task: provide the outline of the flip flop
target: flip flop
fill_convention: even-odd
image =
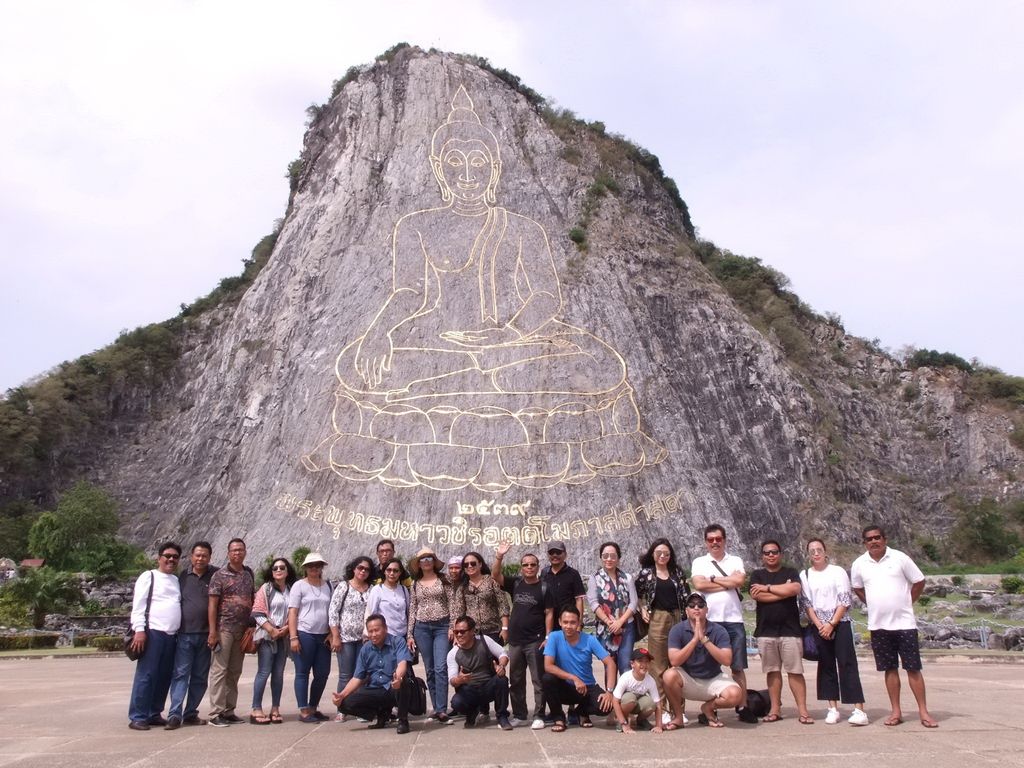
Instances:
[[[579,717],[580,723],[581,728],[591,728],[595,727],[589,715],[584,715]]]
[[[565,722],[558,721],[551,727],[551,731],[558,733],[563,732],[567,730],[567,726]]]
[[[888,727],[894,727],[899,725],[904,722],[902,718],[893,716],[891,716],[884,721],[884,725]]]
[[[283,724],[283,717],[278,713],[271,713],[270,720],[272,724]]]
[[[929,719],[921,718],[920,722],[922,726],[929,729],[934,728],[938,728],[939,726],[938,722],[933,719]]]
[[[265,715],[249,715],[249,723],[258,725],[271,724],[272,721],[270,716],[263,714]]]
[[[708,718],[707,726],[714,728],[723,728],[724,724],[716,717],[714,718]]]
[[[801,724],[808,725],[814,724],[814,719],[808,715],[803,715],[798,718],[798,722]]]
[[[663,726],[663,730],[668,731],[682,730],[685,727],[683,725],[674,721],[671,721]]]
[[[771,713],[764,718],[760,721],[766,723],[770,723],[777,722],[783,720],[783,717],[779,714],[775,713]]]

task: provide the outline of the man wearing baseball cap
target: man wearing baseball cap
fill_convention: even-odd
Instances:
[[[724,727],[716,713],[723,707],[735,708],[743,699],[743,691],[722,668],[731,666],[732,650],[728,632],[717,623],[708,621],[707,615],[708,607],[704,595],[694,592],[686,600],[685,619],[670,629],[668,641],[668,656],[671,667],[664,672],[662,682],[674,717],[666,726],[666,730],[675,730],[683,727],[682,716],[682,700],[702,701],[699,722],[712,727]]]
[[[562,610],[567,607],[574,607],[581,617],[584,613],[584,600],[586,593],[580,574],[577,570],[567,564],[566,559],[566,544],[562,541],[552,541],[548,543],[547,552],[550,564],[541,571],[541,578],[548,586],[554,601],[556,618],[560,616]]]

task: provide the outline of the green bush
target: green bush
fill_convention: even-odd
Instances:
[[[105,652],[117,652],[123,650],[123,638],[118,636],[98,636],[91,638],[90,645],[100,651]]]
[[[1003,591],[1008,594],[1020,594],[1024,593],[1024,578],[1016,575],[1003,576],[1000,583]]]
[[[577,246],[582,246],[586,241],[586,231],[579,227],[573,227],[568,234],[570,240],[577,244]]]
[[[959,588],[965,586],[966,582],[966,579],[963,575],[958,574],[951,576],[951,581],[954,586]]]
[[[922,595],[918,600],[919,606],[926,607],[931,601],[931,597],[926,595]]]
[[[973,371],[972,365],[962,358],[952,353],[946,352],[941,353],[935,350],[917,349],[911,354],[906,363],[908,368],[915,369],[922,367],[938,368],[949,367],[954,367],[969,373]]]
[[[38,633],[40,634],[22,635],[18,635],[4,634],[0,635],[0,651],[7,650],[21,650],[36,649],[55,648],[57,642],[60,637],[60,633]]]

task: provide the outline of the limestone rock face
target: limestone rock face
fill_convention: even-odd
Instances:
[[[209,538],[220,553],[231,536],[242,536],[259,557],[306,545],[323,552],[334,568],[384,537],[396,539],[401,554],[428,544],[445,556],[514,541],[513,556],[563,539],[583,572],[596,570],[598,544],[616,539],[628,553],[627,568],[654,536],[669,535],[686,561],[702,551],[702,528],[714,520],[727,526],[731,547],[743,552],[768,535],[790,542],[813,530],[855,540],[861,522],[877,517],[900,528],[939,501],[950,476],[983,477],[1021,462],[997,416],[958,411],[954,389],[926,379],[919,404],[899,395],[900,372],[855,339],[821,337],[821,349],[846,346],[847,376],[875,382],[874,388],[851,389],[828,357],[801,372],[790,366],[777,341],[756,329],[692,253],[681,210],[649,171],[582,131],[568,137],[497,76],[460,57],[408,49],[349,83],[324,108],[306,136],[303,173],[271,259],[238,306],[207,319],[193,334],[155,417],[129,440],[108,445],[95,476],[117,492],[133,515],[127,526],[138,540]],[[914,409],[927,401],[941,437],[917,434]],[[842,462],[835,461],[825,422],[842,435]],[[585,253],[567,234],[586,222]],[[614,179],[599,196],[592,185],[603,174]]]

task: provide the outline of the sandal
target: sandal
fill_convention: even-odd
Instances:
[[[811,716],[807,715],[803,715],[798,718],[798,722],[801,724],[808,725],[814,724],[814,720]]]
[[[668,731],[672,731],[684,729],[684,725],[675,721],[671,721],[663,726],[663,730]]]
[[[761,722],[767,723],[771,723],[776,722],[783,720],[782,714],[775,713],[771,713],[762,719]],[[801,720],[802,723],[802,717]]]
[[[256,715],[249,715],[249,723],[258,725],[271,724],[271,717],[264,714]]]
[[[923,727],[931,729],[939,727],[939,723],[933,719],[929,718],[921,718],[920,721]]]
[[[551,729],[552,732],[560,733],[566,731],[567,727],[566,723],[562,721],[557,721],[559,722],[555,722]]]
[[[272,712],[270,715],[270,722],[273,724],[283,724],[283,718],[280,713],[276,713]]]
[[[896,716],[890,716],[885,720],[883,724],[888,727],[893,727],[898,726],[903,723],[903,718]]]
[[[593,728],[594,725],[589,715],[581,715],[579,718],[579,723],[581,728]]]

